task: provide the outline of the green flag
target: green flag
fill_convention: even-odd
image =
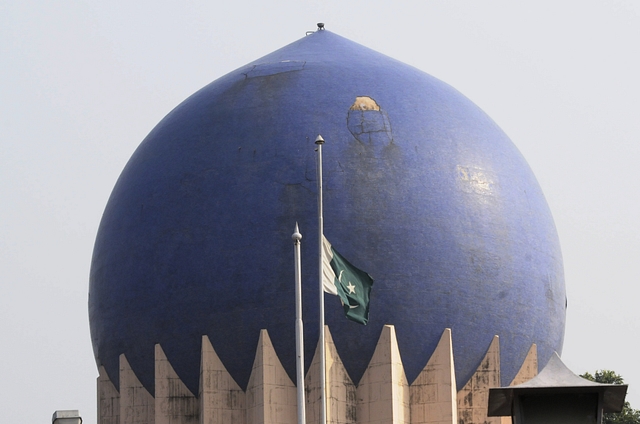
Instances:
[[[323,235],[322,263],[323,261],[323,287],[325,292],[339,296],[341,300],[346,317],[351,320],[365,325],[367,324],[369,315],[369,299],[370,293],[373,283],[373,279],[365,272],[355,267],[337,252]]]

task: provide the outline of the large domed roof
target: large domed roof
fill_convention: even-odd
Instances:
[[[512,142],[486,114],[452,87],[418,70],[327,31],[318,31],[210,83],[174,109],[147,136],[124,169],[109,200],[97,236],[91,269],[89,307],[92,339],[98,365],[104,365],[111,380],[118,384],[118,356],[123,352],[143,384],[153,393],[154,344],[160,343],[180,378],[197,394],[201,336],[207,334],[223,363],[242,388],[247,385],[260,329],[266,328],[286,371],[295,376],[294,296],[291,234],[297,221],[302,232],[305,339],[307,367],[318,340],[316,181],[314,140],[318,133],[324,137],[325,235],[345,257],[374,276],[369,325],[363,326],[344,319],[338,298],[326,298],[326,318],[342,361],[356,384],[365,370],[384,324],[394,324],[408,380],[412,381],[424,367],[445,328],[451,328],[458,386],[464,384],[475,370],[495,334],[500,335],[503,384],[511,381],[532,343],[537,343],[541,365],[563,346],[565,297],[561,252],[549,208],[531,170]]]

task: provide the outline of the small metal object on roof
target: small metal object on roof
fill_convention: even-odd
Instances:
[[[52,419],[52,424],[82,424],[82,418],[81,418],[78,410],[58,410],[53,413]]]

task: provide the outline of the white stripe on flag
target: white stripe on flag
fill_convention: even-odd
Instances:
[[[333,254],[332,250],[331,245],[328,241],[323,234],[322,265],[322,276],[323,288],[324,292],[334,295],[338,295],[337,289],[335,283],[336,276],[334,271],[330,265],[330,263],[333,258]]]

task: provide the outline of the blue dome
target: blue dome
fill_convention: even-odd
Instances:
[[[195,93],[166,116],[144,140],[125,167],[109,199],[98,232],[91,267],[89,305],[92,340],[98,365],[104,365],[111,380],[118,386],[118,358],[123,352],[145,387],[153,394],[154,344],[160,343],[179,376],[195,394],[198,390],[201,336],[207,334],[227,370],[243,388],[248,383],[260,329],[267,328],[277,353],[290,376],[295,376],[294,283],[291,235],[297,221],[301,229],[306,362],[308,368],[318,340],[317,227],[315,136],[324,136],[325,235],[344,256],[374,277],[368,326],[345,320],[338,297],[326,296],[326,320],[346,369],[357,384],[368,364],[384,324],[394,324],[408,380],[412,382],[425,365],[445,328],[451,328],[458,387],[467,381],[481,361],[494,335],[500,335],[503,385],[511,382],[532,343],[537,343],[541,366],[562,346],[565,318],[565,293],[561,252],[551,214],[533,173],[512,142],[484,112],[450,86],[418,70],[327,31],[319,31],[224,76]]]

